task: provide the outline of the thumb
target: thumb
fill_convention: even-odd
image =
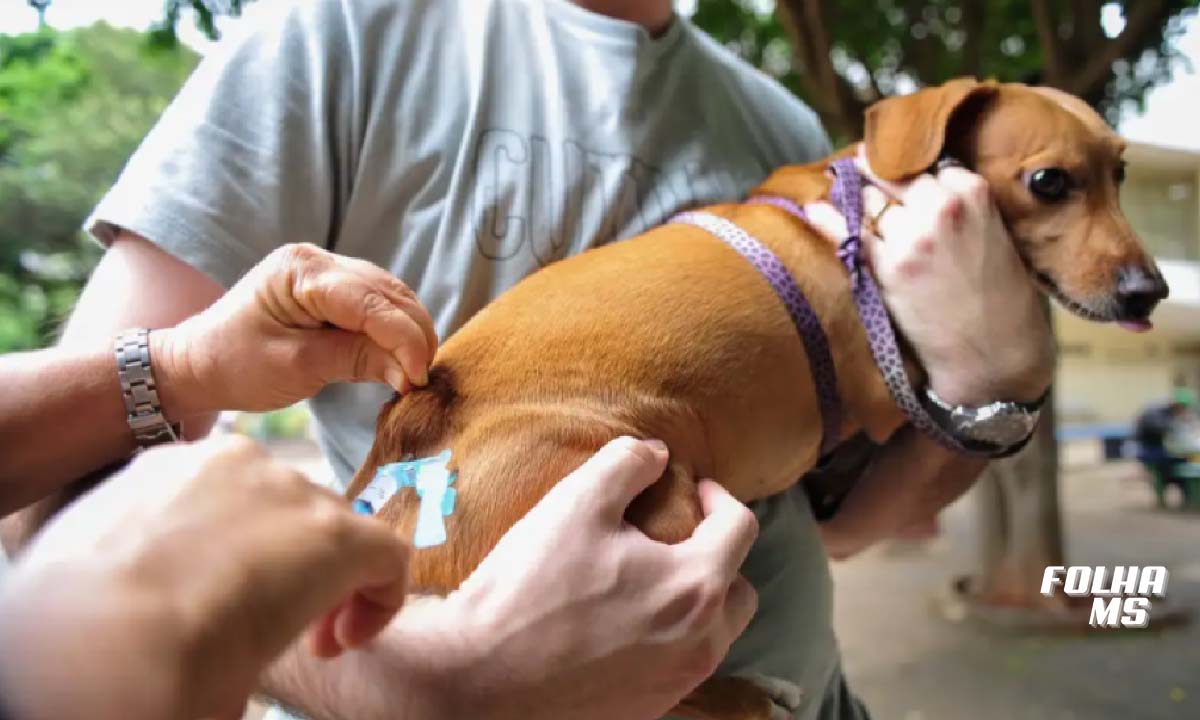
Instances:
[[[758,522],[753,512],[717,483],[710,480],[701,480],[698,484],[698,490],[705,517],[695,529],[691,538],[686,543],[717,561],[716,566],[731,577],[736,573],[746,558],[759,532]]]
[[[583,464],[554,487],[549,495],[556,495],[569,506],[598,509],[605,518],[620,523],[630,502],[661,476],[667,465],[668,451],[664,443],[654,440],[645,441],[623,435],[609,442]]]
[[[894,198],[901,198],[907,183],[887,181],[878,176],[871,167],[866,155],[865,144],[862,144],[855,158],[855,164],[859,171],[867,181],[867,186],[879,188],[884,193]]]
[[[309,371],[315,373],[326,383],[343,381],[354,382],[378,382],[388,385],[401,394],[408,392],[412,385],[396,357],[375,343],[365,334],[333,328],[323,328],[304,331],[300,341],[309,344],[309,352],[304,354],[313,364]]]

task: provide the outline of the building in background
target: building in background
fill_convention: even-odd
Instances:
[[[1064,428],[1131,423],[1137,412],[1149,402],[1164,400],[1176,385],[1200,390],[1200,152],[1131,142],[1124,156],[1129,163],[1120,201],[1129,220],[1155,257],[1170,286],[1171,296],[1154,312],[1154,330],[1139,335],[1110,324],[1093,324],[1055,308],[1055,321],[1060,347],[1060,364],[1056,390],[1059,426]]]

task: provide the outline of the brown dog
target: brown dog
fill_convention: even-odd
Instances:
[[[448,520],[449,542],[414,555],[411,582],[418,591],[446,594],[467,576],[504,533],[557,482],[613,437],[624,435],[665,440],[672,452],[668,471],[629,508],[628,519],[653,538],[672,543],[687,538],[702,517],[694,480],[715,477],[740,501],[749,502],[783,491],[815,465],[822,428],[810,367],[797,330],[774,292],[750,264],[720,241],[692,225],[669,224],[549,266],[524,280],[483,310],[442,346],[425,387],[390,402],[380,413],[375,444],[348,492],[354,498],[383,464],[452,450],[451,468],[457,471],[458,508]],[[878,103],[868,111],[865,145],[872,168],[884,180],[905,180],[926,171],[946,152],[985,178],[1021,256],[1038,284],[1072,310],[1090,319],[1142,323],[1167,291],[1156,268],[1117,208],[1122,142],[1086,104],[1060,93],[1018,85],[961,81]],[[882,381],[851,299],[849,280],[831,242],[780,209],[764,205],[726,204],[705,208],[759,238],[782,260],[814,307],[829,338],[842,392],[842,439],[861,431],[881,443],[906,421]],[[747,681],[713,677],[675,711],[693,718],[770,719],[773,708],[770,695]],[[828,198],[828,161],[779,169],[758,189],[803,204]],[[414,532],[418,502],[414,493],[400,492],[380,512],[408,537]]]

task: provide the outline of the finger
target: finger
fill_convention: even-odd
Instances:
[[[319,374],[325,382],[345,381],[385,383],[403,395],[413,387],[404,368],[393,354],[380,347],[363,334],[332,328],[311,331],[317,334],[309,336],[306,342],[311,342],[318,350],[315,354]]]
[[[373,638],[385,627],[402,607],[404,600],[405,584],[400,583],[383,588],[367,588],[355,594],[347,604],[343,605],[336,617],[334,632],[335,637],[341,647],[347,649],[359,647]]]
[[[624,436],[612,440],[556,486],[547,497],[555,496],[552,501],[562,501],[573,507],[595,508],[609,521],[621,522],[626,510],[633,499],[660,477],[666,468],[668,453],[666,446],[657,441],[644,441]]]
[[[370,599],[381,604],[391,604],[398,608],[404,601],[410,548],[393,528],[375,516],[366,516],[353,513],[348,507],[343,506],[349,518],[350,529],[341,532],[342,539],[337,551],[343,565],[354,565],[354,570],[348,573],[344,595],[348,596],[351,590],[365,592]]]
[[[332,550],[323,556],[324,564],[334,564],[333,568],[310,568],[307,573],[297,572],[297,581],[320,574],[322,597],[313,600],[314,606],[306,617],[321,616],[309,629],[310,650],[319,657],[330,657],[372,638],[402,606],[405,599],[409,548],[391,528],[376,518],[352,515],[329,537],[315,537],[323,546]],[[311,588],[306,588],[307,595],[312,595]]]
[[[758,608],[758,599],[757,592],[745,577],[739,573],[734,577],[726,596],[724,608],[724,620],[725,630],[730,644],[745,631],[752,620]]]
[[[368,304],[364,309],[366,316],[361,329],[374,343],[391,353],[399,362],[408,378],[416,385],[423,386],[428,382],[427,370],[433,359],[433,348],[427,339],[426,332],[414,316],[422,315],[431,326],[428,314],[416,299],[411,297],[394,298],[382,293],[366,294]]]
[[[389,276],[390,280],[385,286],[389,296],[397,305],[402,307],[420,328],[425,337],[425,345],[431,358],[438,353],[438,331],[433,325],[433,318],[427,308],[405,284]]]
[[[982,177],[960,166],[952,165],[940,170],[937,175],[938,182],[952,194],[966,200],[969,209],[982,214],[986,214],[994,209],[988,184]]]
[[[875,235],[881,235],[881,226],[884,216],[897,211],[903,212],[903,204],[882,190],[872,186],[866,186],[863,192],[864,213],[870,227]]]
[[[412,296],[396,297],[380,289],[347,268],[329,268],[323,265],[308,265],[301,268],[302,275],[296,291],[297,301],[313,318],[348,331],[364,333],[376,344],[394,355],[410,379],[422,385],[427,381],[427,369],[432,357],[425,332],[413,316],[423,314],[417,307],[421,304]]]
[[[307,634],[307,640],[310,652],[314,656],[320,658],[332,658],[338,656],[343,650],[334,630],[338,615],[343,612],[344,604],[340,604],[333,609],[322,614],[310,627]]]
[[[825,202],[805,204],[805,214],[809,223],[825,236],[839,242],[848,236],[846,221],[843,215],[831,204]]]
[[[917,216],[918,211],[908,206],[901,204],[895,204],[877,216],[876,227],[878,236],[885,241],[878,250],[900,256],[905,256],[909,251],[909,246],[914,239],[919,236],[919,229],[929,224]],[[873,246],[871,250],[878,249]],[[891,243],[885,242],[890,239]]]
[[[855,159],[855,163],[859,171],[867,181],[867,185],[876,187],[892,198],[898,200],[902,198],[908,183],[887,181],[879,177],[870,166],[865,153],[865,145],[861,145]]]
[[[697,485],[705,517],[693,532],[692,537],[680,546],[691,552],[698,552],[715,563],[717,568],[730,578],[738,572],[758,534],[758,523],[752,511],[736,499],[718,484],[710,480],[701,480]]]
[[[388,296],[398,307],[402,307],[418,325],[424,334],[429,358],[435,357],[439,343],[433,320],[428,311],[408,286],[389,272],[367,261],[355,258],[344,258],[345,260],[354,262],[357,271]]]
[[[884,271],[883,265],[886,261],[887,244],[883,237],[884,232],[881,228],[877,228],[877,233],[867,234],[862,238],[863,246],[863,253],[867,263],[878,278]],[[893,212],[889,210],[887,214]]]
[[[934,176],[926,174],[915,178],[903,188],[899,198],[902,203],[917,213],[927,213],[945,204],[950,196],[948,190],[942,186]]]

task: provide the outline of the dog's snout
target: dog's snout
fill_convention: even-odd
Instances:
[[[1158,303],[1169,295],[1168,285],[1160,275],[1140,266],[1126,266],[1119,271],[1117,286],[1117,298],[1121,308],[1121,314],[1127,319],[1146,319]]]

